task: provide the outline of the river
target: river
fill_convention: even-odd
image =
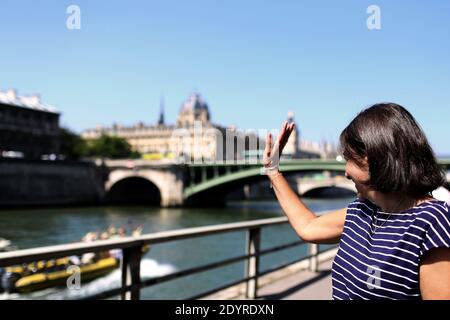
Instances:
[[[133,226],[142,225],[144,234],[162,231],[276,217],[284,215],[276,201],[248,201],[246,202],[229,202],[225,208],[204,208],[200,209],[180,208],[171,209],[139,206],[127,207],[78,207],[4,210],[0,212],[0,238],[6,238],[21,249],[68,243],[78,241],[88,232],[105,230],[108,226],[125,227],[128,231]],[[140,276],[144,279],[161,275],[226,258],[245,254],[245,232],[233,232],[167,243],[152,246],[150,251],[143,257]],[[244,277],[244,261],[231,265],[146,288],[141,291],[141,299],[183,299]],[[81,289],[75,290],[53,288],[28,294],[0,294],[0,299],[74,299],[97,293],[120,285],[120,271],[116,270],[109,274],[91,282],[82,284]],[[297,237],[289,225],[280,225],[262,229],[262,249],[296,240]],[[261,257],[261,271],[300,258],[306,254],[306,248],[302,246]],[[352,200],[351,198],[311,199],[305,198],[305,203],[317,213],[344,207]]]

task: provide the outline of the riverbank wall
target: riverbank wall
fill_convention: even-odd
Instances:
[[[104,197],[104,182],[105,176],[102,169],[91,162],[61,161],[48,161],[17,159],[8,159],[2,158],[0,161],[0,208],[18,207],[55,206],[65,205],[96,204],[101,203]]]

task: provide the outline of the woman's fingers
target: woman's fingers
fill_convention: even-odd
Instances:
[[[284,134],[286,127],[286,123],[288,122],[284,122],[281,127],[280,130],[278,137],[278,139],[276,140],[280,141],[283,134]]]
[[[288,123],[286,120],[281,127],[280,132],[277,139],[277,143],[280,147],[282,145],[284,138],[287,129]]]
[[[284,131],[282,136],[280,138],[281,142],[280,140],[280,146],[282,146],[284,147],[285,143],[286,144],[289,134],[289,126],[290,125],[286,124],[286,127]]]
[[[289,131],[290,123],[289,125],[286,121],[284,128],[284,129],[280,135],[280,145],[284,145],[286,143],[289,136]]]
[[[270,164],[271,151],[272,147],[272,137],[271,133],[268,133],[266,136],[265,149],[263,155],[263,165],[266,166]]]
[[[263,157],[263,161],[264,165],[268,165],[271,163],[278,163],[283,149],[288,140],[290,135],[295,127],[295,123],[288,123],[286,120],[281,127],[280,133],[277,138],[277,139],[274,143],[273,139],[273,135],[269,132],[266,136],[266,143]]]
[[[271,133],[268,133],[266,137],[266,141],[264,153],[266,154],[270,154],[270,151],[272,147],[272,137]]]
[[[280,131],[279,138],[280,139],[278,139],[280,143],[281,143],[284,136],[286,132],[288,126],[288,122],[286,121],[285,121],[282,126]]]
[[[295,123],[290,123],[289,128],[288,126],[288,130],[287,141],[290,135],[293,131],[295,127]]]
[[[280,150],[282,150],[286,144],[291,134],[295,127],[295,123],[291,123],[288,125],[287,126],[283,136],[281,138],[282,140],[280,144]]]

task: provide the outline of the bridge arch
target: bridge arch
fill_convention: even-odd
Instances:
[[[118,204],[146,204],[159,206],[161,202],[161,193],[158,187],[151,181],[145,177],[137,176],[129,176],[115,182],[115,183],[110,186],[105,195],[105,200],[107,203]]]
[[[109,172],[108,180],[105,183],[105,189],[106,193],[105,198],[106,201],[114,199],[121,199],[120,202],[125,203],[132,203],[149,204],[161,206],[174,206],[182,204],[182,181],[179,174],[170,170],[159,170],[151,168],[133,169],[120,167]],[[140,190],[135,190],[134,195],[129,193],[138,185]],[[124,183],[127,188],[124,188]],[[116,188],[121,187],[121,189]]]

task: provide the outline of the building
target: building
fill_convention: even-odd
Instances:
[[[52,107],[41,102],[39,95],[27,96],[18,96],[15,90],[10,89],[6,91],[0,91],[0,155],[4,157],[8,156],[29,158],[34,159],[40,159],[46,156],[51,155],[56,156],[59,152],[60,145],[59,128],[59,120],[60,114]]]
[[[171,125],[165,123],[164,114],[164,105],[161,101],[159,119],[155,125],[146,125],[142,121],[132,126],[124,126],[116,124],[109,127],[98,126],[94,129],[85,130],[82,134],[83,139],[95,139],[103,135],[117,136],[126,139],[135,151],[140,152],[146,159],[176,158],[185,161],[199,160],[204,161],[214,161],[242,159],[245,150],[263,148],[262,144],[256,134],[247,133],[232,127],[225,128],[212,122],[208,104],[204,101],[199,93],[195,92],[182,103],[176,124]]]
[[[240,130],[233,126],[224,127],[213,123],[209,106],[199,93],[195,92],[186,99],[182,104],[175,124],[166,124],[164,114],[164,104],[161,99],[160,114],[157,122],[152,125],[147,125],[142,122],[129,126],[114,124],[108,127],[97,126],[96,128],[86,130],[81,134],[84,139],[95,139],[103,135],[117,136],[127,140],[134,150],[142,154],[144,158],[153,159],[174,158],[188,160],[217,161],[223,160],[262,159],[262,155],[265,145],[264,139],[259,137],[259,132]],[[320,144],[300,139],[300,130],[297,124],[283,151],[283,158],[289,159],[300,158],[328,158],[337,156],[335,145],[324,142]],[[289,112],[287,120],[290,123],[295,121],[293,112]]]
[[[316,146],[316,144],[312,143],[300,138],[300,129],[297,123],[296,123],[295,127],[288,140],[285,146],[283,151],[282,158],[289,159],[304,159],[325,158],[327,157],[320,145],[317,145],[317,148],[311,147],[312,145]],[[295,122],[294,115],[293,111],[289,111],[287,117],[287,122],[291,123]]]
[[[305,140],[300,140],[300,147],[303,158],[317,158],[315,157],[326,159],[335,159],[340,153],[339,149],[337,145],[331,142],[324,140],[320,142],[311,141]],[[307,156],[311,154],[313,156]]]
[[[300,156],[299,139],[299,128],[297,124],[295,124],[295,127],[288,140],[284,148],[283,152],[283,156],[291,158],[299,158]],[[293,123],[295,123],[294,119],[294,115],[292,111],[289,111],[287,120],[288,124]]]

